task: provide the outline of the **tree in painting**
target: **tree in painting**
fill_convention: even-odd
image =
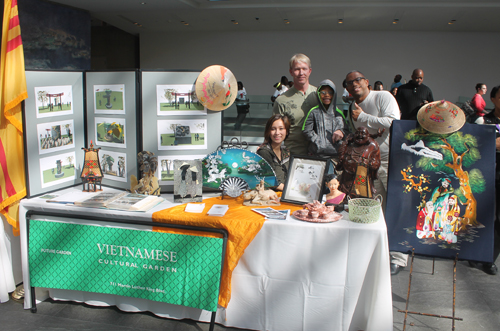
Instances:
[[[462,217],[462,222],[461,229],[465,229],[467,226],[484,227],[477,219],[477,202],[474,193],[481,193],[485,191],[486,184],[481,171],[476,168],[471,168],[481,157],[477,140],[473,135],[456,132],[450,135],[443,135],[430,133],[421,129],[417,129],[409,131],[405,134],[405,138],[413,142],[421,140],[425,141],[428,148],[438,151],[444,156],[442,160],[421,156],[415,166],[426,172],[453,174],[458,178],[460,187],[454,190],[454,193],[465,207],[465,211]]]

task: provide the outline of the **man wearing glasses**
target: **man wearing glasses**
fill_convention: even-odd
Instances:
[[[354,97],[354,102],[350,105],[348,115],[346,119],[352,133],[360,127],[366,127],[370,134],[375,134],[380,129],[386,129],[381,137],[375,139],[379,145],[380,149],[380,156],[381,164],[378,170],[378,178],[374,180],[374,186],[378,194],[381,194],[383,198],[383,210],[385,211],[389,154],[389,141],[390,127],[394,120],[400,120],[400,113],[398,105],[395,99],[391,93],[387,91],[372,91],[368,89],[369,82],[360,71],[352,71],[347,74],[346,79],[347,90]],[[407,255],[397,252],[391,252],[391,273],[396,274],[407,265]]]
[[[286,147],[289,149],[292,155],[306,155],[308,144],[302,133],[302,128],[305,116],[312,107],[319,104],[315,97],[316,87],[309,84],[309,77],[312,71],[310,59],[305,54],[296,54],[289,60],[289,71],[293,79],[294,84],[289,90],[279,96],[274,103],[273,112],[275,114],[285,115],[289,118],[291,126],[289,135],[285,142]]]
[[[424,104],[434,101],[432,92],[429,87],[423,84],[424,74],[422,70],[417,68],[413,71],[410,82],[399,87],[396,97],[401,113],[401,119],[416,120],[418,111]]]

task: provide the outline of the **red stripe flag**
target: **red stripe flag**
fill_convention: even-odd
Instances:
[[[2,33],[0,79],[0,207],[0,211],[12,226],[15,235],[19,235],[19,224],[18,220],[19,202],[26,194],[23,133],[22,122],[22,111],[21,102],[28,97],[27,92],[23,49],[19,22],[17,0],[4,0],[4,12]]]

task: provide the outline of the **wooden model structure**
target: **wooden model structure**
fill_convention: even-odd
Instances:
[[[83,191],[87,192],[96,191],[102,191],[101,183],[103,176],[99,160],[99,155],[98,155],[100,148],[95,148],[91,140],[89,148],[82,148],[85,152],[83,168],[81,175],[83,186]],[[97,189],[97,185],[99,185],[99,189]]]

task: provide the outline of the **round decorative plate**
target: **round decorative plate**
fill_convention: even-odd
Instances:
[[[317,223],[330,223],[335,222],[341,219],[343,215],[337,212],[331,212],[332,216],[327,219],[319,218],[311,218],[307,216],[306,217],[298,216],[300,210],[299,210],[292,212],[292,216],[293,216],[299,220],[308,222]]]
[[[244,179],[237,177],[227,177],[221,184],[219,188],[221,190],[226,194],[231,197],[239,197],[241,194],[249,189],[249,185],[248,184]]]

